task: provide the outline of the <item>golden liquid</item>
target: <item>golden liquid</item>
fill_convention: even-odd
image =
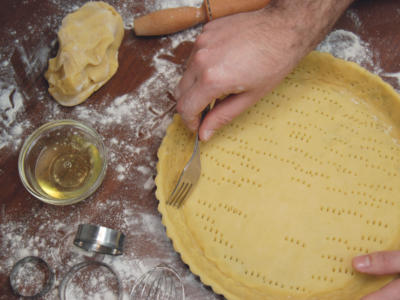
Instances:
[[[60,137],[54,138],[48,141],[38,157],[35,168],[35,174],[36,180],[42,191],[46,194],[57,199],[64,199],[78,197],[90,189],[100,174],[102,165],[102,159],[96,146],[84,140],[81,136],[72,134],[66,137]]]

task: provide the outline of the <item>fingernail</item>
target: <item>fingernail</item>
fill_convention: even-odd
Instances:
[[[365,269],[369,268],[371,264],[371,260],[369,255],[364,255],[366,256],[359,256],[354,259],[354,264],[357,269]]]
[[[214,130],[205,130],[204,134],[203,135],[203,139],[204,141],[208,141],[210,139],[214,132]]]

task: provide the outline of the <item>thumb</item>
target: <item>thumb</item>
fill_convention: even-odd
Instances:
[[[400,251],[384,251],[380,252],[377,252],[366,255],[360,256],[354,258],[352,263],[354,268],[360,272],[368,274],[383,275],[400,273]]]
[[[240,94],[230,95],[220,102],[216,104],[214,108],[209,111],[200,126],[199,131],[200,139],[204,141],[208,141],[212,136],[215,132],[218,129],[229,123],[236,117],[260,99],[260,97],[248,92],[245,92]]]

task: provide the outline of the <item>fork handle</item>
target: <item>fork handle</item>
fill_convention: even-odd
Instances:
[[[210,106],[208,106],[201,112],[200,123],[201,124],[207,114],[210,110]]]
[[[214,105],[215,105],[216,99],[215,99],[202,111],[200,121],[200,125],[201,123],[204,119],[208,112],[212,109],[213,109]]]

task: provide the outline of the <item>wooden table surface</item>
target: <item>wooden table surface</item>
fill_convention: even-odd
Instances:
[[[86,1],[76,0],[2,0],[0,14],[0,290],[0,299],[16,299],[9,286],[8,277],[13,264],[19,259],[28,255],[36,255],[44,258],[56,273],[55,285],[43,299],[57,299],[57,288],[63,276],[71,266],[85,259],[81,254],[71,251],[70,242],[80,223],[94,223],[120,230],[127,235],[123,256],[115,258],[104,257],[104,261],[113,266],[121,278],[126,299],[136,279],[146,271],[160,263],[166,263],[179,273],[183,281],[187,299],[223,299],[201,283],[174,251],[161,223],[161,217],[157,210],[154,181],[157,158],[156,154],[167,125],[174,112],[173,89],[178,81],[196,35],[201,31],[200,27],[167,37],[157,38],[138,38],[127,28],[119,53],[119,70],[108,83],[81,105],[72,108],[60,107],[47,92],[47,84],[43,76],[49,58],[55,56],[57,50],[56,33],[64,16],[82,5]],[[25,138],[35,129],[48,121],[67,118],[79,120],[95,128],[104,138],[109,160],[107,174],[101,187],[89,198],[75,205],[60,207],[45,204],[31,196],[24,188],[19,178],[17,166],[19,151]],[[365,52],[359,62],[371,71],[380,75],[399,91],[400,85],[400,2],[396,0],[357,1],[348,9],[335,26],[335,30],[342,29],[356,37]],[[108,1],[120,12],[128,28],[134,17],[168,4],[167,0],[153,0],[121,1]],[[80,298],[86,290],[85,298],[89,298],[91,292],[101,289],[98,283],[88,280],[92,287],[82,287],[87,280],[77,278],[73,284],[81,292],[69,291],[71,297]]]

